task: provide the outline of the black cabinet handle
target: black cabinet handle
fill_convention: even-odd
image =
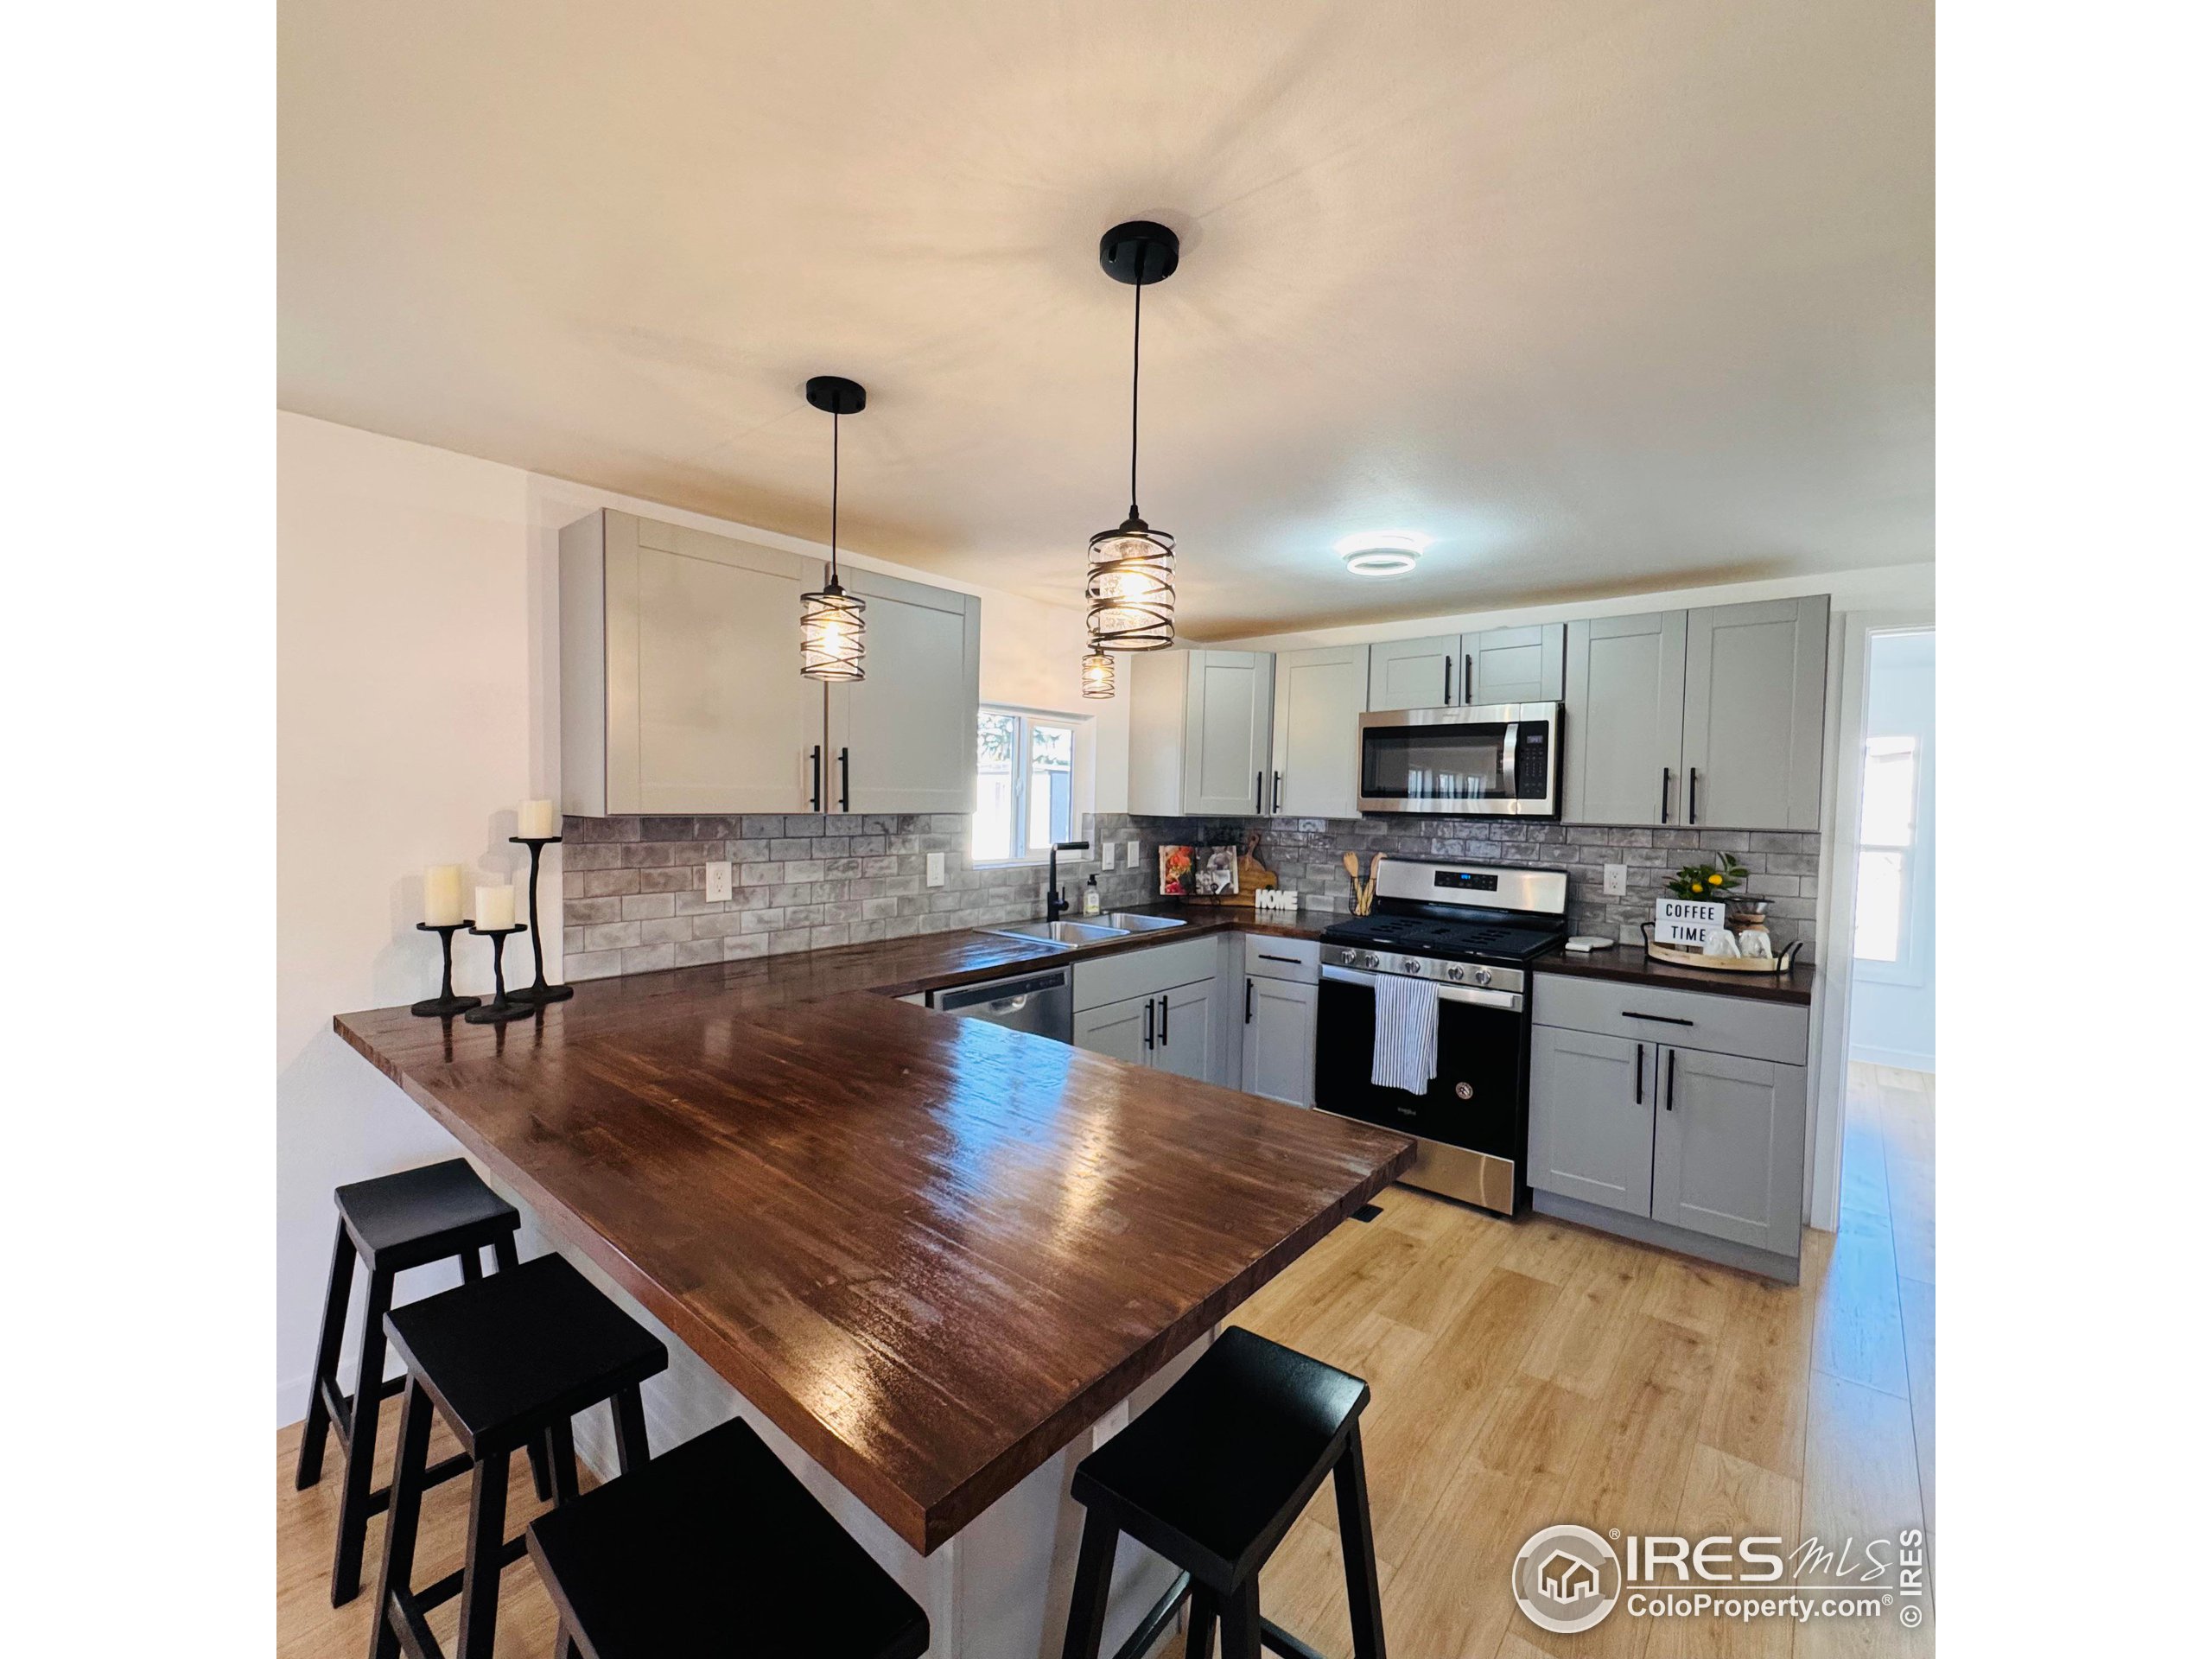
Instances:
[[[1662,824],[1669,823],[1669,798],[1671,782],[1671,769],[1662,766],[1660,819]]]
[[[1244,1020],[1248,1025],[1252,1022],[1254,1015],[1254,982],[1248,977],[1246,983],[1246,992]]]
[[[1152,999],[1147,999],[1145,1026],[1144,1046],[1148,1052],[1154,1046],[1154,1033],[1155,1005]]]
[[[812,772],[811,811],[819,814],[823,807],[823,756],[822,746],[817,745],[810,751]]]
[[[1644,1045],[1637,1044],[1635,1081],[1635,1103],[1640,1105],[1642,1102],[1642,1075],[1644,1054]]]
[[[1169,1007],[1168,997],[1163,994],[1160,998],[1160,1041],[1163,1046],[1168,1042],[1168,1020]]]
[[[1444,704],[1450,707],[1452,703],[1452,680],[1453,663],[1452,655],[1448,652],[1445,656],[1444,683]]]
[[[1282,773],[1279,771],[1274,773],[1274,787],[1272,804],[1272,811],[1278,814],[1281,811],[1281,799]]]
[[[1476,677],[1473,669],[1471,653],[1467,653],[1463,659],[1463,668],[1461,697],[1463,704],[1472,706]]]
[[[840,813],[849,813],[849,748],[842,747],[839,752],[839,763],[841,777]]]
[[[1623,1011],[1622,1017],[1649,1022],[1662,1023],[1687,1027],[1694,1027],[1694,1022],[1691,1020],[1669,1016],[1654,1015],[1631,1011]]]
[[[1693,766],[1688,771],[1687,823],[1694,825],[1697,821],[1697,798],[1698,769]]]
[[[1298,959],[1262,952],[1256,953],[1258,959],[1293,965],[1298,965]]]
[[[1669,1047],[1668,1051],[1668,1067],[1666,1090],[1665,1109],[1670,1112],[1674,1110],[1675,1079],[1675,1062],[1678,1057],[1678,1052]]]

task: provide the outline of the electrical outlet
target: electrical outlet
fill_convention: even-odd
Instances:
[[[1605,864],[1604,868],[1603,892],[1608,896],[1624,897],[1627,893],[1627,867],[1624,864]]]
[[[728,861],[708,862],[705,867],[705,896],[708,902],[727,902],[732,898],[732,866]]]
[[[944,854],[939,850],[927,853],[925,859],[925,887],[940,887],[945,884],[945,870]]]
[[[1109,841],[1103,842],[1101,846],[1101,871],[1111,871],[1115,867],[1116,843]]]

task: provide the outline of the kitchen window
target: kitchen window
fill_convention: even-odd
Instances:
[[[1910,942],[1910,917],[1914,880],[1919,760],[1919,741],[1914,736],[1883,736],[1866,740],[1862,772],[1858,853],[1858,885],[1854,925],[1854,957],[1860,962],[1904,965]]]
[[[1074,838],[1076,815],[1074,792],[1076,728],[1072,722],[1012,710],[985,708],[979,710],[977,733],[977,805],[973,822],[971,859],[976,864],[1042,862],[1051,845]]]

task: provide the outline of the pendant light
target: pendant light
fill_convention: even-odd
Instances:
[[[1096,535],[1089,542],[1088,624],[1094,658],[1109,652],[1155,651],[1173,645],[1173,537],[1145,524],[1136,502],[1137,424],[1142,290],[1173,274],[1179,262],[1179,239],[1172,229],[1149,221],[1133,221],[1116,226],[1101,238],[1100,264],[1109,275],[1135,288],[1132,354],[1130,501],[1128,518],[1116,528]],[[1111,696],[1111,691],[1090,692],[1090,658],[1085,658],[1086,696]]]
[[[866,407],[866,391],[858,383],[839,376],[814,376],[805,384],[807,403],[833,416],[832,509],[830,557],[827,581],[822,589],[801,594],[801,672],[804,677],[823,682],[849,683],[864,680],[865,601],[845,593],[838,578],[837,554],[841,423],[843,415],[859,412]]]
[[[1081,661],[1081,695],[1087,699],[1110,700],[1116,694],[1116,666],[1113,658],[1094,640],[1090,652]]]

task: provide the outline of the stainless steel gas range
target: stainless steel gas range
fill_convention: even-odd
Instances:
[[[1321,1109],[1414,1135],[1419,1153],[1405,1182],[1508,1215],[1525,1202],[1529,1026],[1528,963],[1566,939],[1567,877],[1564,872],[1377,857],[1374,913],[1338,922],[1323,932],[1314,1101]],[[1371,1082],[1376,1033],[1376,982],[1381,975],[1433,980],[1438,987],[1437,1074],[1424,1095]]]

